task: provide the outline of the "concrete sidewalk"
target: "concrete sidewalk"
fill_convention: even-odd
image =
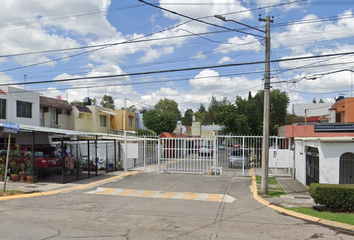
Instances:
[[[46,192],[58,190],[69,189],[84,186],[103,181],[104,182],[108,181],[112,178],[116,178],[117,176],[126,175],[134,171],[118,171],[114,172],[111,172],[89,178],[84,179],[69,183],[64,184],[45,182],[32,183],[26,182],[23,183],[18,181],[17,182],[9,181],[6,184],[6,190],[15,190],[22,191],[26,193],[39,192]],[[4,188],[4,182],[0,182],[0,188],[2,192]]]
[[[297,180],[290,177],[276,177],[276,179],[281,187],[283,188],[286,194],[287,195],[281,195],[280,198],[280,206],[289,207],[298,207],[300,206],[311,207],[316,205],[311,197],[310,198],[309,192],[307,186],[305,186],[299,182]]]

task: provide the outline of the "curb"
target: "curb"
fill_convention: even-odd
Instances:
[[[252,177],[252,182],[251,191],[254,199],[258,201],[260,203],[276,211],[298,218],[318,223],[326,226],[332,228],[343,231],[350,234],[354,234],[354,226],[349,224],[341,223],[328,220],[311,216],[305,214],[299,213],[289,210],[283,208],[278,206],[272,205],[267,201],[258,195],[257,188],[257,186],[255,174],[253,174]]]
[[[96,185],[106,182],[111,181],[116,179],[135,175],[141,172],[140,170],[138,171],[136,171],[125,173],[124,174],[105,179],[97,181],[83,185],[75,187],[67,188],[65,189],[55,190],[44,192],[39,192],[27,194],[14,195],[12,196],[0,197],[0,201],[15,199],[26,198],[36,197],[40,196],[44,196],[53,195],[62,192],[77,190],[82,189]]]

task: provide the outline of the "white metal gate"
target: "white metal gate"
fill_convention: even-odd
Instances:
[[[160,152],[158,172],[183,173],[196,173],[203,174],[207,173],[216,174],[231,174],[243,176],[250,176],[250,169],[261,172],[262,163],[261,159],[262,153],[262,136],[216,136],[213,138],[162,138],[160,141]],[[293,154],[290,148],[290,142],[288,138],[274,137],[270,137],[269,162],[269,175],[291,175],[293,167]]]

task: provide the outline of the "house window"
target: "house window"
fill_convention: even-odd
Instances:
[[[63,109],[62,112],[63,115],[67,115],[67,110]]]
[[[0,99],[0,119],[6,119],[6,99]]]
[[[32,118],[32,103],[20,101],[17,101],[17,117],[30,118]]]
[[[107,117],[103,115],[100,115],[100,127],[104,127],[108,126],[106,125],[106,121]]]
[[[134,126],[132,125],[133,119],[131,118],[129,118],[129,127],[130,127]]]
[[[49,109],[50,115],[50,126],[57,125],[56,116],[56,109],[52,108]]]

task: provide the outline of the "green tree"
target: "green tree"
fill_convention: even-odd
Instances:
[[[112,97],[108,95],[105,94],[103,97],[103,98],[100,103],[103,107],[109,108],[111,109],[115,109],[114,101]]]
[[[177,118],[176,114],[171,112],[165,111],[166,112],[154,110],[149,110],[143,114],[143,122],[145,127],[149,129],[159,135],[163,132],[173,132],[176,127],[177,122]]]
[[[323,99],[321,99],[320,98],[319,103],[324,103]]]
[[[137,134],[140,135],[155,135],[152,131],[144,129],[140,129],[140,128],[136,130]]]
[[[197,122],[201,122],[202,125],[205,125],[205,118],[206,112],[202,113],[198,111],[193,114],[195,118],[196,123]]]
[[[94,98],[91,100],[92,106],[96,106],[97,104],[97,100],[98,99]]]
[[[198,107],[198,112],[202,113],[202,114],[206,112],[206,110],[205,106],[201,103],[199,109]]]
[[[180,119],[181,121],[181,113],[178,108],[178,103],[173,100],[165,98],[164,99],[160,99],[158,103],[156,103],[154,107],[156,111],[167,112],[174,113],[179,121]]]
[[[83,102],[75,100],[71,102],[70,101],[70,105],[75,106],[73,105],[83,106]]]
[[[182,124],[186,126],[191,126],[193,121],[193,110],[188,108],[185,112],[183,117],[182,118]]]
[[[214,124],[220,124],[217,117],[219,109],[219,107],[225,105],[229,104],[229,102],[225,96],[221,101],[219,101],[215,98],[213,95],[209,106],[205,116],[205,123],[209,125]]]
[[[312,102],[315,103],[317,103],[316,98],[313,98]]]
[[[250,100],[243,99],[239,96],[236,97],[235,105],[220,106],[217,116],[218,122],[225,127],[224,128],[225,133],[247,135],[245,134],[261,135],[263,130],[263,121],[264,91],[260,90],[253,98],[248,97]],[[270,94],[270,135],[277,135],[278,127],[285,125],[287,118],[287,107],[289,103],[289,99],[286,93],[274,88]]]
[[[132,105],[126,108],[128,109],[125,110],[129,111],[134,112],[138,110],[136,109],[135,105]],[[124,110],[124,107],[121,107],[121,110]]]

